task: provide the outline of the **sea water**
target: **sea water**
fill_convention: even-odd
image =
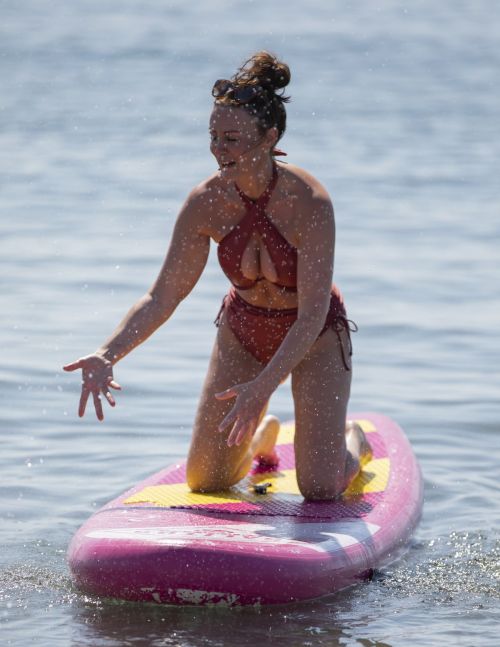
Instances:
[[[86,0],[82,2],[5,0],[0,3],[0,264],[2,274],[0,512],[0,641],[2,645],[77,646],[355,645],[384,647],[497,646],[500,611],[499,377],[500,357],[500,244],[499,121],[500,17],[496,0],[401,2],[212,0],[208,2]],[[344,293],[350,317],[358,323],[351,409],[388,413],[407,431],[426,478],[424,516],[404,559],[375,574],[374,580],[316,602],[272,608],[233,610],[164,607],[99,600],[80,593],[72,585],[65,560],[67,544],[76,530],[98,507],[149,474],[186,456],[194,413],[215,332],[213,321],[228,285],[212,255],[200,283],[167,324],[114,370],[123,391],[101,425],[90,412],[82,421],[76,415],[80,379],[62,372],[61,365],[95,349],[154,280],[166,251],[176,214],[191,187],[216,169],[207,147],[212,81],[231,75],[239,63],[259,48],[268,48],[284,58],[292,68],[287,133],[281,143],[291,162],[307,168],[328,188],[335,204],[337,227],[335,279]],[[287,420],[293,413],[288,383],[274,394],[270,411]]]

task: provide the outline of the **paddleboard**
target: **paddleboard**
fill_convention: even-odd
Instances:
[[[399,426],[386,416],[371,412],[349,415],[362,426],[373,449],[373,456],[342,496],[331,502],[305,502],[297,488],[293,445],[294,423],[282,425],[278,441],[279,466],[270,471],[251,474],[229,491],[207,494],[191,493],[185,481],[185,463],[161,470],[98,510],[75,534],[68,549],[68,561],[76,585],[84,591],[101,596],[158,603],[227,606],[274,604],[313,599],[331,593],[367,578],[376,569],[399,557],[415,528],[421,515],[423,496],[421,472],[408,440]]]

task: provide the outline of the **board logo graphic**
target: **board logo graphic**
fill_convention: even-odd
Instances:
[[[332,552],[370,539],[380,528],[376,525],[356,519],[349,521],[344,520],[339,523],[304,523],[293,527],[294,537],[284,536],[282,530],[271,525],[245,523],[237,524],[212,524],[214,525],[126,528],[111,528],[88,531],[86,537],[94,539],[106,539],[130,541],[139,541],[166,546],[185,546],[192,544],[210,546],[222,543],[246,545],[250,544],[258,548],[284,546],[307,551],[322,552]]]

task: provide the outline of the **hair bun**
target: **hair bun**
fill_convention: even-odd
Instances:
[[[234,76],[234,80],[239,83],[246,84],[255,83],[270,87],[274,90],[277,90],[285,87],[289,84],[291,76],[289,68],[287,64],[281,61],[274,55],[266,51],[260,51],[256,53],[242,65]]]

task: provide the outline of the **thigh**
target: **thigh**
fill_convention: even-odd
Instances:
[[[192,440],[187,462],[187,480],[192,490],[220,488],[225,483],[232,480],[233,475],[248,451],[251,439],[249,438],[239,446],[228,447],[226,441],[229,434],[229,429],[221,433],[216,428],[234,405],[234,399],[222,401],[216,399],[214,395],[236,384],[247,382],[255,378],[262,370],[263,366],[246,350],[241,345],[228,326],[225,312],[221,318],[200,399],[194,424]]]
[[[343,330],[338,334],[329,328],[315,343],[302,361],[292,373],[292,386],[295,409],[295,421],[296,425],[295,448],[298,486],[305,498],[331,498],[341,492],[344,486],[346,458],[345,428],[352,373],[345,368],[342,356],[342,345],[346,357],[349,357],[349,337],[347,331]]]

